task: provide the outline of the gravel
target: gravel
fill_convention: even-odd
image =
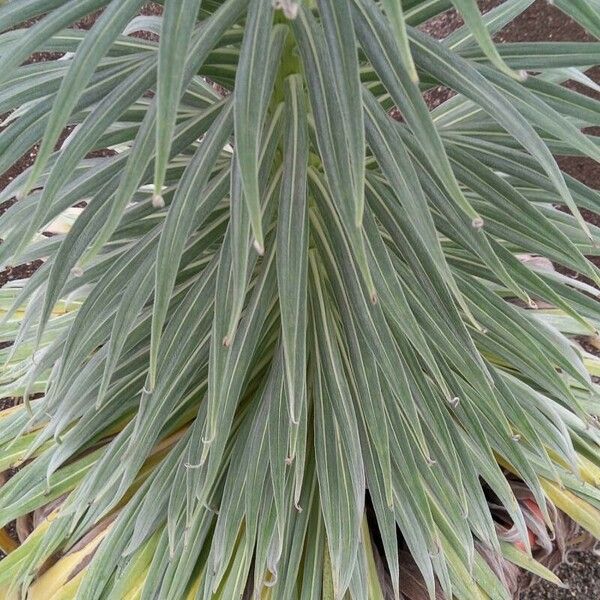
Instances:
[[[520,600],[600,600],[600,560],[593,552],[574,552],[570,561],[559,566],[555,571],[567,587],[563,589],[544,581],[536,583],[531,589],[521,595]]]

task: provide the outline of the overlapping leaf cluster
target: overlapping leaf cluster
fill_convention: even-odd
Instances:
[[[493,43],[491,36],[532,4],[532,0],[507,0],[482,18],[473,0],[279,0],[165,0],[162,17],[139,17],[143,0],[18,0],[0,6],[0,108],[7,126],[0,134],[0,170],[6,170],[34,144],[40,143],[35,164],[0,193],[0,200],[18,199],[0,218],[2,266],[43,258],[43,266],[30,278],[0,291],[3,340],[2,396],[23,396],[26,402],[0,413],[0,471],[21,467],[0,490],[0,527],[16,519],[23,543],[16,548],[5,534],[0,539],[9,554],[0,567],[0,597],[111,599],[237,598],[244,594],[276,599],[439,597],[510,599],[500,569],[501,557],[552,578],[530,555],[532,504],[550,531],[555,505],[600,538],[599,389],[590,376],[600,372],[598,361],[576,344],[577,335],[596,339],[600,313],[594,287],[553,270],[552,263],[600,282],[599,270],[585,257],[599,254],[600,230],[584,221],[579,209],[600,212],[599,194],[560,171],[554,154],[600,158],[598,138],[581,129],[600,125],[600,103],[561,84],[570,78],[594,88],[583,72],[600,61],[600,43]],[[556,0],[555,4],[600,38],[600,14],[596,0]],[[454,5],[466,24],[442,42],[431,39],[419,26]],[[440,84],[456,92],[430,113],[422,94]],[[104,9],[89,32],[69,27],[96,9]],[[32,51],[59,53],[56,61],[25,64]],[[508,530],[492,517],[506,514]]]

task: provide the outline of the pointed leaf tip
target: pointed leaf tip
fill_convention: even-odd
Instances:
[[[259,256],[263,256],[265,251],[264,246],[265,245],[259,242],[256,238],[253,242],[253,246],[255,250]]]
[[[161,209],[165,207],[164,197],[160,194],[156,193],[154,193],[151,200],[153,208],[157,209]]]
[[[293,0],[273,0],[273,8],[276,10],[281,10],[287,19],[292,20],[296,19],[299,13],[299,3]]]
[[[472,227],[478,230],[482,229],[484,226],[484,221],[482,217],[480,216],[476,216],[472,221],[471,223]]]

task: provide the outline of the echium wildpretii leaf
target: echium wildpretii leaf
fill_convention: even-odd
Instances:
[[[568,78],[597,90],[585,69],[600,62],[600,42],[494,43],[495,34],[532,4],[532,0],[508,0],[482,15],[475,0],[168,0],[147,6],[142,0],[21,0],[0,5],[0,113],[6,115],[0,135],[0,170],[7,170],[34,145],[35,161],[0,191],[0,202],[12,201],[0,218],[0,261],[4,267],[42,259],[31,279],[12,281],[0,289],[0,397],[24,397],[0,415],[0,513],[0,597],[169,600],[251,598],[368,600],[489,597],[510,600],[509,562],[556,583],[559,579],[541,563],[565,514],[600,539],[599,359],[585,349],[600,344],[599,274],[600,230],[583,216],[600,212],[599,193],[560,170],[558,154],[600,160],[597,137],[588,128],[600,125],[600,101],[563,85]],[[596,38],[600,31],[598,0],[554,1]],[[424,33],[452,5],[465,23],[441,42]],[[424,93],[440,85],[450,89],[449,98],[431,110]],[[17,519],[17,540],[3,529]],[[52,60],[28,63],[35,51]]]
[[[201,0],[190,0],[176,1],[172,0],[165,3],[163,22],[161,26],[157,83],[157,100],[156,151],[153,204],[157,209],[164,206],[162,192],[177,116],[177,109],[183,90],[186,64],[182,57],[187,55]]]

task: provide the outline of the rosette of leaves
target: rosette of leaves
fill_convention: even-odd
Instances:
[[[34,276],[2,290],[2,395],[24,400],[0,413],[0,527],[16,521],[20,544],[3,532],[0,540],[7,554],[0,567],[0,597],[40,599],[193,599],[253,597],[279,599],[510,598],[502,560],[555,580],[536,560],[536,543],[548,550],[557,509],[600,538],[600,481],[598,360],[577,343],[583,336],[595,342],[600,316],[597,294],[600,230],[584,220],[581,210],[600,212],[599,194],[559,170],[556,154],[600,159],[599,139],[584,128],[600,125],[600,102],[563,85],[569,78],[594,88],[584,71],[600,62],[600,43],[493,43],[493,35],[532,4],[532,0],[507,0],[482,17],[474,0],[201,0],[164,0],[162,16],[139,16],[142,0],[18,0],[0,6],[0,113],[6,114],[0,138],[0,171],[38,143],[35,163],[0,192],[0,201],[17,200],[0,218],[0,263],[5,266],[43,259]],[[555,4],[598,38],[600,22],[597,0],[557,0]],[[420,27],[449,8],[457,8],[466,23],[441,42]],[[440,84],[453,91],[451,98],[430,112],[422,94]],[[53,53],[57,60],[27,63],[34,52]],[[71,25],[100,10],[90,30]]]

